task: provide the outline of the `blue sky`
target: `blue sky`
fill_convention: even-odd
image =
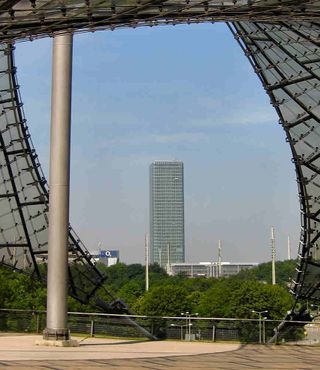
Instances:
[[[285,260],[287,251],[287,235],[292,239],[292,255],[296,255],[299,231],[299,210],[296,181],[290,153],[283,131],[264,91],[241,50],[224,24],[156,27],[81,34],[74,37],[71,196],[71,223],[90,250],[96,250],[99,242],[105,249],[119,249],[122,260],[129,263],[144,261],[144,233],[148,231],[148,166],[155,159],[176,159],[184,161],[185,174],[186,257],[188,261],[208,261],[217,258],[217,240],[222,239],[224,261],[270,261],[270,226],[276,227],[277,258]],[[16,62],[24,107],[29,127],[45,173],[48,174],[50,112],[51,56],[51,39],[16,44]]]

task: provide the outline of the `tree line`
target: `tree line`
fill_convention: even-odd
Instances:
[[[126,265],[122,262],[108,268],[100,263],[99,268],[107,277],[105,284],[106,289],[122,300],[137,314],[152,316],[178,316],[187,311],[197,313],[203,317],[219,317],[256,318],[256,314],[251,311],[268,311],[269,319],[282,319],[287,311],[292,307],[293,299],[286,286],[290,278],[294,274],[295,261],[283,261],[276,264],[278,285],[271,285],[271,263],[266,263],[228,278],[189,278],[182,275],[174,276],[168,276],[165,271],[156,264],[150,266],[150,288],[148,292],[145,291],[145,267],[139,264]],[[46,289],[40,282],[34,281],[30,284],[30,277],[8,269],[1,266],[0,271],[0,307],[2,308],[44,310],[46,306]],[[71,298],[69,298],[69,311],[92,311],[91,307],[83,305]]]

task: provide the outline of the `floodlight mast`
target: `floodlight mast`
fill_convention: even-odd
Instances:
[[[145,291],[148,291],[149,289],[149,247],[148,238],[148,234],[145,234]]]
[[[272,285],[275,285],[276,283],[276,276],[275,261],[276,257],[275,240],[275,232],[274,227],[271,227],[271,245],[272,263]]]
[[[218,277],[220,278],[222,275],[222,244],[220,239],[218,242]]]
[[[48,246],[47,319],[46,328],[43,334],[43,339],[50,341],[66,341],[70,339],[67,324],[68,269],[68,244],[69,222],[69,195],[70,173],[70,148],[71,126],[71,104],[72,82],[72,57],[73,37],[71,33],[55,35],[53,40],[51,118],[50,156],[49,203],[49,225]]]

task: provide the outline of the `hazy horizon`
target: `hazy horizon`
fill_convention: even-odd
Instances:
[[[221,23],[196,25],[131,29],[74,35],[71,197],[70,222],[89,250],[106,249],[119,249],[121,261],[128,263],[144,263],[144,234],[149,231],[149,166],[155,159],[176,159],[184,162],[185,179],[185,216],[186,262],[203,262],[217,259],[218,239],[222,240],[222,260],[230,262],[262,262],[271,260],[270,227],[275,226],[277,259],[287,259],[287,236],[291,238],[291,256],[296,258],[300,228],[299,204],[294,170],[289,146],[285,141],[285,134],[262,86],[227,27]],[[51,50],[52,38],[16,44],[17,75],[29,129],[44,172],[48,173],[50,118]]]

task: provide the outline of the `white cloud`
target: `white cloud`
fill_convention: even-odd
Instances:
[[[247,109],[245,107],[240,111],[228,113],[222,118],[222,123],[232,125],[242,125],[263,124],[272,123],[277,121],[277,117],[275,112],[270,109],[259,107],[251,107]]]
[[[236,100],[236,98],[231,99],[228,97],[223,97],[215,98],[207,96],[202,96],[196,100],[195,109],[199,110],[199,119],[194,118],[184,121],[180,125],[184,127],[200,127],[205,128],[225,126],[228,125],[233,126],[267,124],[277,122],[277,115],[270,105],[266,104],[257,103],[255,99],[249,100],[248,98],[241,100]]]
[[[121,145],[119,144],[128,145],[134,145],[132,146],[141,145],[164,144],[196,143],[203,142],[208,140],[208,136],[204,133],[198,132],[193,133],[191,132],[179,132],[181,133],[163,134],[143,134],[134,136],[128,137],[130,136],[119,137],[108,140],[103,141],[103,146],[116,145]]]
[[[195,133],[186,132],[183,132],[179,133],[164,135],[151,135],[151,140],[154,140],[155,143],[165,144],[170,143],[198,143],[207,140],[207,136],[203,133],[199,132]]]

